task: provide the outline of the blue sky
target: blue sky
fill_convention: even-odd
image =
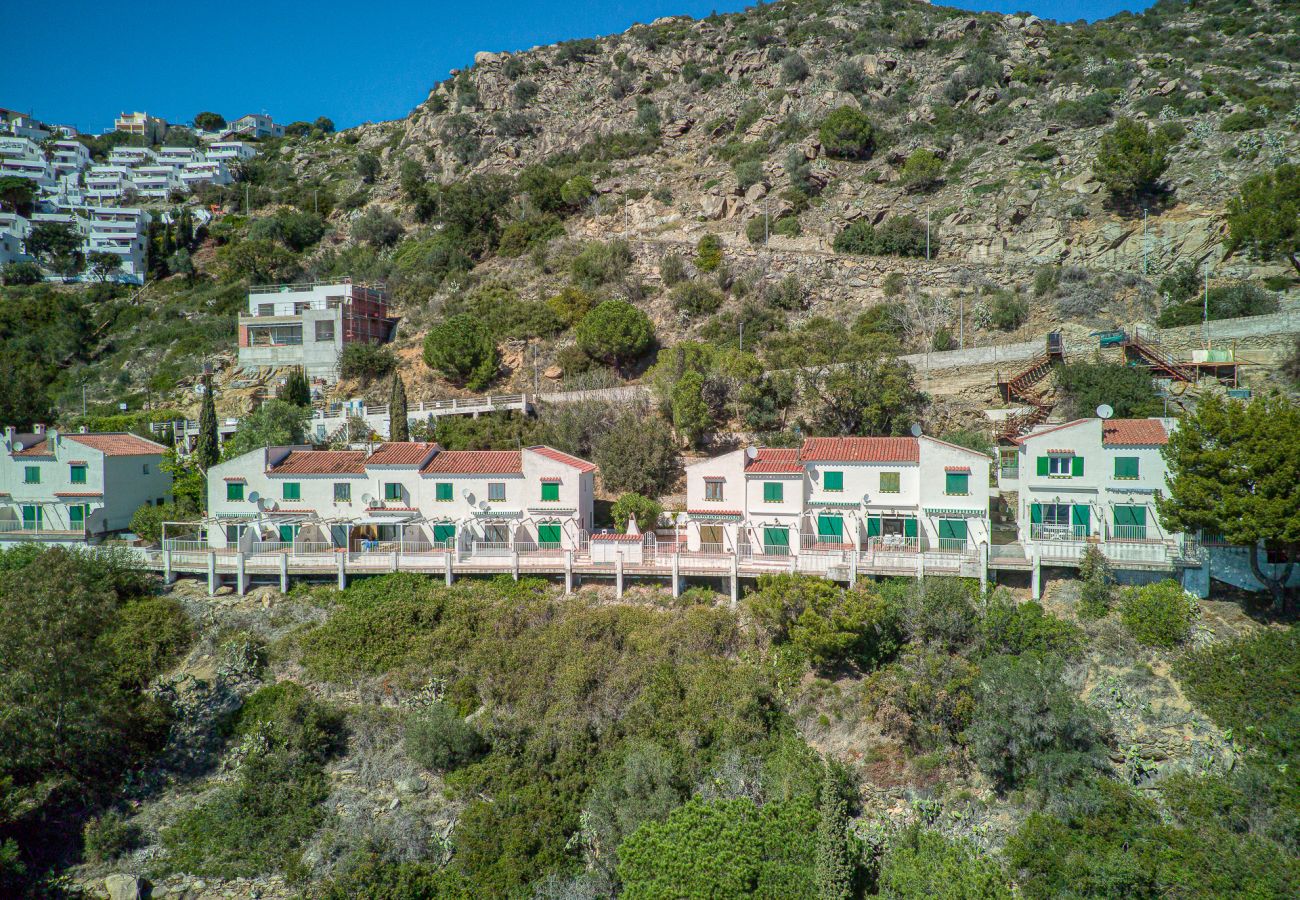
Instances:
[[[143,110],[175,122],[188,122],[198,111],[212,109],[230,118],[263,110],[282,122],[328,115],[341,127],[405,116],[450,69],[469,65],[476,50],[518,50],[566,39],[609,34],[664,15],[736,11],[752,4],[738,0],[568,0],[497,0],[477,3],[410,0],[226,0],[214,3],[191,0],[139,0],[125,5],[93,0],[15,3],[5,12],[6,48],[0,55],[0,106],[30,111],[40,118],[94,131],[110,127],[117,111]],[[1151,0],[1082,2],[1023,0],[1011,2],[959,2],[952,5],[1005,12],[1024,10],[1066,21],[1107,16],[1125,8],[1145,8]]]

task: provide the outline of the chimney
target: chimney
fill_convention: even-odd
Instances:
[[[88,427],[82,424],[79,428],[79,433],[84,434],[88,433]]]
[[[60,437],[57,428],[49,428],[46,432],[46,437],[52,447],[56,447],[60,446],[59,441]]]
[[[6,449],[12,449],[12,445],[16,437],[17,432],[15,426],[4,426],[4,437]]]
[[[33,423],[33,434],[37,436],[44,436],[47,427],[42,423]]]

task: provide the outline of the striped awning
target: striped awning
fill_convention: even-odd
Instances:
[[[970,517],[981,518],[987,516],[987,511],[980,509],[931,508],[925,508],[925,514],[930,516],[951,517],[972,518]]]
[[[504,521],[522,519],[524,514],[521,510],[475,510],[472,517],[479,520],[500,520]]]

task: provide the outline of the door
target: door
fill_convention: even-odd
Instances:
[[[763,532],[764,542],[764,554],[769,555],[789,555],[789,529],[785,527],[765,527]]]
[[[561,526],[557,524],[538,525],[538,541],[540,549],[560,549],[561,541]]]
[[[85,527],[85,515],[86,507],[83,505],[74,505],[69,507],[69,517],[70,529],[74,531],[82,531]]]
[[[938,527],[939,546],[941,550],[961,550],[965,548],[968,536],[966,519],[939,519]]]
[[[843,544],[843,516],[820,514],[817,520],[817,538],[819,543]]]
[[[1086,505],[1074,505],[1072,509],[1072,536],[1077,539],[1089,537],[1090,532],[1090,508]]]
[[[38,506],[28,505],[22,507],[23,525],[24,530],[40,531],[42,527],[42,509]]]
[[[456,532],[455,524],[435,524],[433,530],[434,543],[440,546],[444,546],[448,540],[455,538]]]
[[[1146,510],[1145,506],[1117,505],[1114,510],[1115,537],[1119,539],[1142,540],[1146,539]]]
[[[721,552],[723,541],[723,528],[719,525],[707,525],[705,526],[700,526],[699,531],[701,550],[705,552]]]
[[[294,536],[294,529],[292,525],[280,525],[278,529],[280,543],[292,543]]]

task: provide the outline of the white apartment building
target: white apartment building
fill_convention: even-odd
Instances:
[[[92,167],[85,173],[85,195],[93,202],[115,202],[129,192],[138,192],[131,169],[125,166],[111,165],[97,165]]]
[[[217,141],[209,144],[204,154],[207,160],[218,160],[229,164],[246,160],[253,158],[257,153],[256,148],[248,143],[237,141]]]
[[[110,150],[107,160],[109,165],[122,166],[130,168],[147,165],[158,165],[158,156],[153,150],[146,147],[118,146]]]
[[[165,447],[130,433],[63,433],[37,425],[32,433],[20,433],[10,426],[4,429],[4,452],[0,456],[0,541],[29,540],[51,543],[95,541],[128,529],[134,512],[142,505],[167,503],[171,496],[172,478],[160,468]]]
[[[160,148],[156,154],[156,161],[158,165],[166,165],[178,170],[190,163],[202,161],[205,157],[203,151],[197,148],[187,147],[171,147],[165,146]]]
[[[832,550],[902,553],[938,551],[969,555],[989,539],[989,456],[925,436],[891,437],[808,438],[799,449],[749,448],[687,465],[687,547],[689,551],[796,557],[802,553]]]
[[[592,524],[595,465],[542,445],[515,451],[446,451],[431,443],[382,443],[369,450],[315,450],[308,447],[271,447],[255,450],[212,467],[208,474],[207,546],[251,553],[291,546],[297,552],[369,551],[428,552],[449,547],[482,555],[577,549]]]
[[[28,115],[14,110],[0,108],[0,134],[6,134],[39,142],[45,140],[51,136],[50,127]]]
[[[233,178],[223,161],[219,160],[187,162],[180,171],[180,177],[186,190],[191,191],[197,186],[201,184],[227,185],[233,182]]]
[[[120,275],[126,280],[142,284],[147,269],[147,227],[151,220],[150,214],[141,209],[125,207],[96,207],[90,209],[89,232],[86,248],[87,253],[108,252],[121,257],[122,263]]]
[[[15,262],[28,261],[32,258],[25,252],[25,240],[30,231],[30,223],[28,219],[13,212],[0,211],[0,267]]]
[[[81,141],[71,140],[60,140],[53,143],[53,150],[51,164],[56,175],[60,176],[75,175],[91,164],[91,157],[88,149]]]
[[[276,137],[282,137],[284,133],[284,126],[275,124],[270,116],[263,114],[248,114],[229,123],[226,130],[227,135],[241,135],[258,139]]]
[[[52,188],[55,183],[55,174],[41,147],[27,137],[13,136],[0,136],[0,177],[21,177],[30,179],[42,188]]]
[[[128,113],[122,112],[115,121],[115,130],[143,136],[149,144],[158,144],[166,134],[168,123],[163,119],[151,116],[144,112],[136,112]]]
[[[176,169],[165,165],[136,166],[132,171],[131,178],[136,189],[142,197],[161,200],[167,200],[174,190],[185,192],[185,184]]]
[[[386,296],[381,287],[344,282],[260,286],[249,289],[248,313],[239,317],[238,364],[243,367],[270,368],[301,366],[309,378],[337,381],[338,361],[345,345],[352,342],[382,343],[391,340],[397,319],[389,316]]]

